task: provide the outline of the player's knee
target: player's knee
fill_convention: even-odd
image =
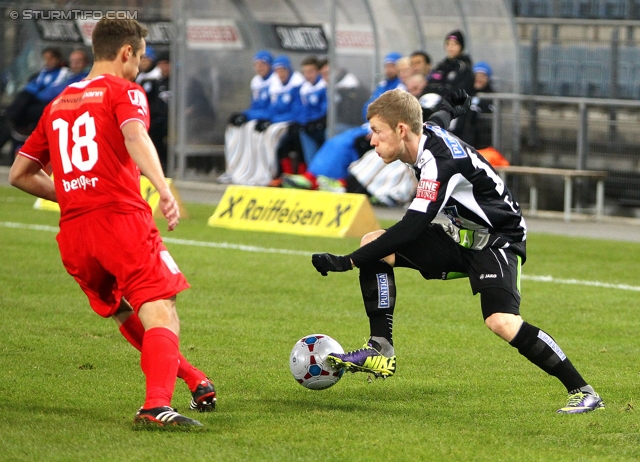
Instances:
[[[371,232],[370,232],[366,234],[362,237],[360,245],[361,247],[371,242],[376,239],[386,231],[384,230],[379,230]]]
[[[146,330],[156,327],[162,327],[167,328],[179,336],[179,320],[175,304],[175,296],[173,298],[144,303],[139,310],[138,314]]]
[[[115,313],[112,316],[112,317],[118,326],[124,324],[129,317],[134,313],[134,311],[130,304],[123,298],[122,298],[119,306]]]
[[[511,341],[518,331],[522,323],[521,316],[510,313],[493,313],[485,319],[485,325],[494,333],[507,341]]]

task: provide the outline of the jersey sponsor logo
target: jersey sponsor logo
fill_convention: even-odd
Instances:
[[[440,182],[434,180],[422,179],[419,182],[417,189],[416,198],[421,199],[428,200],[432,201],[436,199],[438,190],[439,190]]]
[[[380,273],[376,275],[377,279],[379,300],[378,301],[378,308],[390,308],[389,290],[388,275],[385,273]]]
[[[85,104],[93,103],[102,104],[105,94],[106,88],[91,88],[81,93],[71,94],[66,94],[64,93],[54,100],[51,107],[51,113],[60,110],[74,110]]]
[[[138,89],[128,90],[128,95],[130,100],[132,104],[139,107],[138,112],[145,116],[147,115],[148,111],[146,98],[142,91]]]
[[[83,175],[69,181],[62,179],[63,189],[64,187],[65,192],[69,192],[73,190],[77,190],[81,189],[86,190],[88,186],[95,188],[99,178],[89,178]]]
[[[460,142],[457,138],[447,131],[435,125],[427,125],[428,129],[445,142],[452,154],[453,158],[458,159],[467,157],[467,153]]]

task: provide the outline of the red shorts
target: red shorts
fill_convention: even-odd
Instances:
[[[174,297],[179,292],[190,287],[162,242],[159,232],[149,212],[116,213],[100,210],[89,214],[63,222],[57,239],[63,263],[69,274],[73,276],[89,299],[90,305],[96,313],[104,317],[112,316],[120,305],[121,297],[125,297],[137,313],[143,303]]]

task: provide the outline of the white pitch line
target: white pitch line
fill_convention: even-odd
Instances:
[[[265,253],[270,253],[292,255],[310,256],[312,252],[285,249],[271,248],[228,243],[224,242],[216,242],[200,241],[163,237],[164,242],[180,245],[237,250],[246,252]],[[559,284],[584,286],[640,292],[640,286],[633,286],[625,284],[618,284],[606,283],[598,281],[591,281],[572,279],[562,279],[551,276],[543,276],[527,275],[523,274],[521,279],[532,281]],[[39,231],[58,232],[60,228],[46,225],[28,224],[9,222],[0,222],[0,227],[19,229],[26,229]]]
[[[636,291],[640,292],[640,286],[633,286],[625,284],[617,284],[605,283],[597,281],[588,281],[573,279],[559,279],[552,276],[540,276],[526,275],[522,274],[520,278],[527,280],[539,282],[544,282],[560,284],[588,286],[595,287],[615,289],[621,290]]]
[[[58,227],[49,226],[45,225],[29,224],[16,223],[12,222],[0,222],[0,226],[7,228],[22,229],[26,229],[42,231],[56,232],[60,231]]]
[[[286,254],[291,255],[296,255],[311,256],[312,252],[301,251],[284,249],[270,248],[227,243],[225,242],[216,242],[198,241],[163,237],[163,242],[184,245],[192,246],[216,248],[237,250],[249,252]]]
[[[291,255],[311,256],[312,252],[273,248],[269,248],[221,242],[214,242],[187,240],[168,237],[163,237],[163,242],[181,245],[237,250],[248,252],[265,253],[271,253]],[[59,232],[59,228],[45,225],[26,224],[11,222],[0,222],[0,226],[8,228],[36,230],[40,231]]]

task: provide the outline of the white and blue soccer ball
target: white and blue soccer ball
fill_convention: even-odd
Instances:
[[[330,387],[339,381],[345,370],[335,370],[326,360],[327,355],[331,353],[344,353],[343,349],[337,341],[329,336],[324,334],[312,334],[304,337],[297,341],[291,352],[289,364],[291,372],[298,383],[307,388],[314,390],[322,390]]]

